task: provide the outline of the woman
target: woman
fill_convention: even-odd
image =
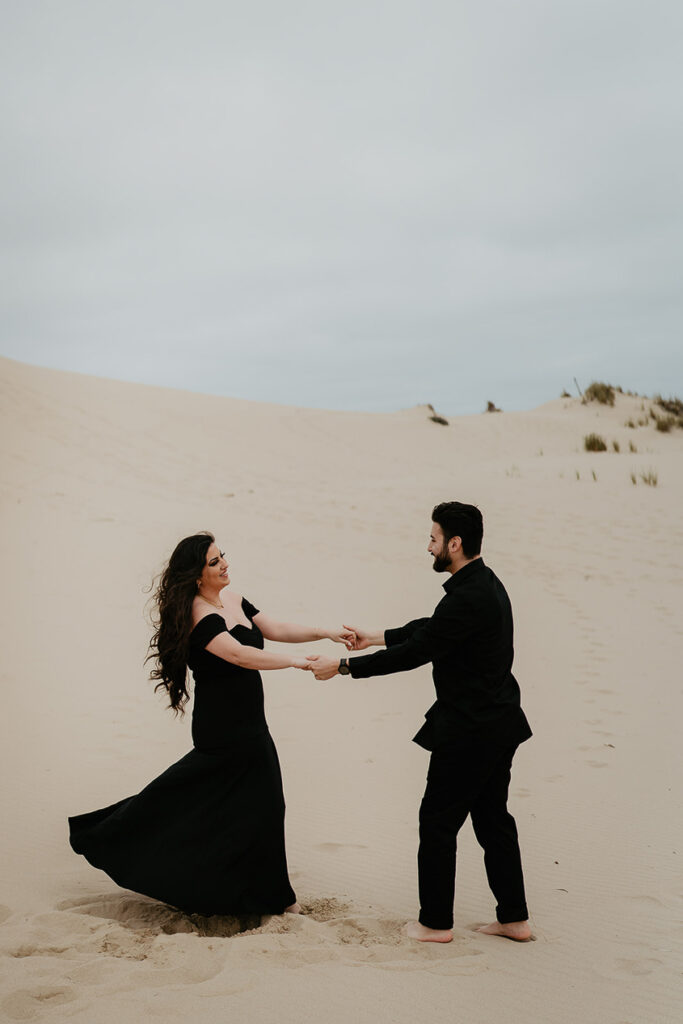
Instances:
[[[148,656],[156,662],[150,677],[169,694],[171,708],[182,713],[189,698],[186,683],[188,665],[196,683],[192,730],[194,749],[138,794],[104,809],[69,818],[72,849],[109,874],[119,885],[160,900],[189,913],[237,915],[300,912],[288,877],[284,835],[284,800],[278,756],[266,723],[260,670],[289,668],[309,669],[312,663],[305,658],[264,652],[264,638],[294,643],[328,638],[352,647],[355,635],[349,630],[323,630],[274,621],[238,594],[228,593],[228,563],[208,531],[183,539],[174,550],[154,595],[158,614]]]

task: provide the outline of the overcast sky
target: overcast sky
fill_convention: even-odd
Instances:
[[[0,353],[26,362],[131,380],[269,401],[343,409],[393,410],[429,401],[445,413],[480,412],[489,399],[505,409],[528,409],[597,378],[649,394],[683,392],[682,208],[683,8],[679,0],[308,0],[2,0],[0,75],[4,151],[0,165]]]

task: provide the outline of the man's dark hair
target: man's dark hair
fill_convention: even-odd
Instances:
[[[481,512],[476,506],[455,501],[441,503],[435,506],[432,512],[432,521],[438,524],[443,531],[445,542],[448,543],[452,537],[457,536],[461,538],[463,555],[467,558],[473,558],[480,554],[483,534],[483,520]]]

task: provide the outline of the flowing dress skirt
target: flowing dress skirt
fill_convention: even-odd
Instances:
[[[69,818],[71,847],[94,866],[103,870],[120,886],[154,898],[188,913],[232,915],[279,913],[297,900],[288,878],[284,831],[285,804],[278,756],[270,734],[266,731],[238,748],[209,751],[194,749],[139,793],[106,808]]]

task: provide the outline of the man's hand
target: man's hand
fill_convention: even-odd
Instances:
[[[338,674],[339,664],[339,659],[335,659],[308,655],[307,659],[311,664],[311,668],[317,680],[329,680]]]
[[[291,667],[299,669],[308,671],[312,671],[312,667],[311,663],[309,659],[315,656],[307,656],[305,657],[297,658],[293,658]]]
[[[359,651],[372,646],[380,646],[384,645],[384,635],[382,631],[371,631],[362,629],[348,625],[344,625],[344,629],[349,631],[356,638],[353,647],[348,649]]]

